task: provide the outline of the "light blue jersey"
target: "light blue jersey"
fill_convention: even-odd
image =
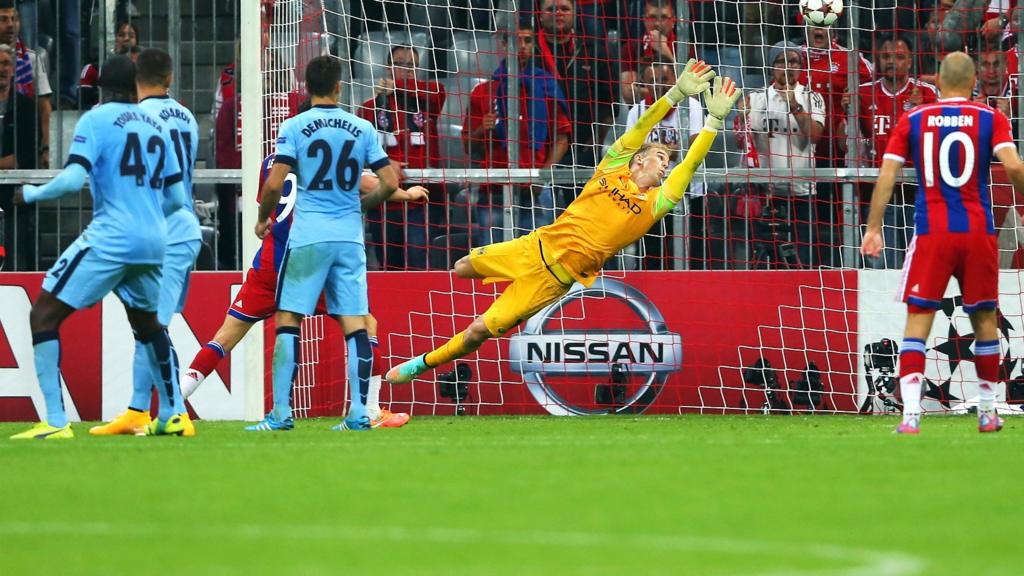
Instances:
[[[148,113],[164,122],[169,130],[168,134],[174,147],[175,154],[182,171],[183,184],[189,197],[185,205],[167,218],[167,245],[198,240],[202,238],[198,220],[194,213],[192,179],[195,162],[198,152],[199,136],[198,125],[192,113],[185,107],[169,96],[150,96],[140,102],[139,106]]]
[[[377,170],[389,164],[389,159],[380,144],[375,128],[368,122],[335,106],[319,105],[286,121],[280,126],[274,163],[288,164],[297,177],[297,189],[303,191],[296,199],[294,219],[290,234],[289,247],[299,247],[322,242],[348,242],[363,243],[363,227],[359,188],[360,179],[364,166]]]
[[[166,128],[162,122],[145,112],[136,104],[111,102],[92,109],[79,119],[69,152],[68,164],[79,163],[89,174],[90,190],[93,200],[93,219],[82,236],[99,256],[111,261],[129,264],[160,264],[163,260],[166,243],[166,220],[162,207],[165,187],[181,180],[181,170]]]

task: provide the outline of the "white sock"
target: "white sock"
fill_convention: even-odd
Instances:
[[[979,393],[979,412],[988,413],[992,413],[995,408],[995,384],[987,381],[981,380],[978,387]]]
[[[191,396],[194,392],[205,379],[205,376],[196,370],[189,369],[181,376],[180,386],[183,397],[187,398]]]
[[[900,378],[900,387],[903,404],[903,418],[904,422],[912,418],[919,418],[921,413],[921,393],[923,381],[923,374],[919,373],[914,373]]]
[[[382,383],[382,379],[380,375],[375,375],[370,377],[366,404],[368,416],[372,419],[380,418],[381,410],[379,403],[379,395]]]

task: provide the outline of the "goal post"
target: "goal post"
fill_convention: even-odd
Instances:
[[[252,256],[260,246],[260,240],[252,233],[258,220],[258,207],[254,201],[259,184],[260,168],[263,158],[263,83],[262,64],[263,52],[261,36],[263,29],[261,3],[251,0],[240,3],[241,26],[239,76],[242,143],[242,260],[244,268],[243,277],[252,265]],[[245,417],[249,420],[259,420],[264,415],[264,330],[249,330],[241,344],[244,348]],[[256,147],[247,143],[259,143]]]

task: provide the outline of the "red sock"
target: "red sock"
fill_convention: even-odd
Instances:
[[[214,341],[211,341],[204,346],[196,356],[190,365],[190,369],[200,372],[204,377],[209,375],[215,369],[217,365],[225,356],[225,352],[221,345]]]
[[[372,367],[372,375],[381,375],[384,371],[380,353],[380,349],[378,341],[376,337],[370,339],[373,354]]]
[[[908,375],[915,374],[923,374],[925,367],[925,344],[923,340],[912,338],[904,338],[899,357],[899,377],[902,378]]]
[[[995,383],[999,381],[999,365],[1000,361],[998,340],[991,341],[975,341],[975,356],[974,360],[976,368],[976,372],[979,379],[988,382]]]

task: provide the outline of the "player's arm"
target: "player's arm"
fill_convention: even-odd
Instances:
[[[42,186],[26,185],[22,187],[21,192],[22,199],[29,203],[58,198],[68,193],[80,191],[86,182],[87,176],[98,156],[99,144],[92,128],[93,115],[86,113],[79,120],[75,128],[74,136],[68,154],[68,159],[63,171],[48,183]]]
[[[390,199],[394,192],[398,190],[398,178],[397,171],[387,162],[373,170],[378,180],[373,189],[365,194],[361,194],[361,200],[362,210],[366,211],[376,207]]]
[[[22,191],[23,198],[26,203],[55,199],[72,192],[80,191],[84,185],[87,177],[87,170],[80,163],[69,163],[56,177],[46,184],[41,186],[29,185],[23,186]]]
[[[903,161],[887,154],[883,161],[875,187],[872,194],[867,226],[862,242],[861,253],[873,257],[879,256],[883,247],[882,230],[883,217],[886,207],[891,199],[898,174],[903,165]]]
[[[714,71],[702,61],[690,59],[673,87],[661,98],[645,110],[634,125],[615,141],[598,166],[598,170],[612,170],[628,164],[643,144],[651,130],[666,116],[673,107],[686,98],[706,91],[715,75]]]
[[[673,209],[683,197],[695,172],[706,156],[719,130],[723,128],[725,118],[742,95],[742,92],[731,79],[727,78],[715,78],[713,93],[710,89],[704,94],[709,115],[699,135],[693,140],[684,158],[671,172],[661,188],[655,201],[654,220],[661,219]]]
[[[429,198],[429,192],[424,186],[413,186],[408,189],[397,188],[389,200],[407,202],[425,200]],[[360,195],[361,201],[364,196],[369,194],[378,186],[380,178],[374,174],[365,173],[361,176],[360,187]]]

